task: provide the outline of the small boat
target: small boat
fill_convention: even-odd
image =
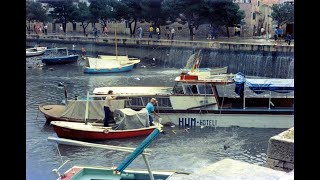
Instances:
[[[135,67],[139,62],[140,64],[141,60],[137,58],[130,58],[127,56],[119,56],[103,55],[98,55],[99,58],[106,60],[116,60],[118,59],[122,65],[131,64],[133,63]]]
[[[119,109],[113,109],[114,107],[110,109],[112,113],[113,119],[116,124],[111,127],[106,127],[101,123],[88,123],[87,119],[89,118],[89,110],[95,107],[91,104],[89,107],[89,94],[88,92],[85,108],[84,121],[85,122],[77,122],[55,121],[51,121],[51,125],[53,125],[54,130],[58,137],[79,140],[97,140],[116,139],[129,138],[133,137],[149,135],[155,128],[161,128],[162,126],[159,121],[156,124],[155,120],[153,125],[149,125],[149,116],[148,112],[146,108],[144,108],[139,111],[135,111],[129,108]],[[116,103],[112,99],[111,103]],[[100,112],[101,113],[103,112],[101,107]],[[90,112],[96,112],[94,110]],[[81,109],[82,112],[84,109]]]
[[[51,121],[51,125],[52,125],[58,137],[63,138],[65,138],[77,140],[87,140],[85,141],[100,140],[117,139],[130,138],[140,136],[146,136],[150,134],[153,130],[159,126],[163,126],[159,124],[158,124],[151,126],[134,129],[124,129],[126,130],[118,129],[114,129],[111,127],[104,127],[102,123],[86,123],[88,124],[76,122],[56,121]]]
[[[33,48],[27,48],[26,51],[26,57],[30,57],[34,56],[43,55],[46,51],[47,47],[35,47]]]
[[[66,48],[53,48],[51,49],[47,49],[47,51],[53,50],[57,51],[60,50],[64,50],[66,51],[66,55],[56,55],[52,57],[43,57],[42,59],[42,63],[44,63],[48,65],[59,64],[65,64],[77,62],[79,55],[69,55],[68,53],[68,49]]]
[[[123,64],[118,60],[103,60],[105,59],[87,57],[88,65],[88,66],[84,68],[84,73],[94,74],[101,73],[111,73],[124,72],[131,71],[136,63],[132,62],[130,62]]]
[[[122,172],[122,174],[114,174],[114,168],[110,167],[105,167],[83,166],[73,166],[73,167],[67,170],[62,176],[59,180],[80,180],[84,177],[90,177],[90,179],[97,179],[97,177],[102,180],[126,180],[130,179],[145,180],[150,179],[149,173],[147,169],[127,169]],[[154,179],[159,180],[168,180],[172,179],[176,175],[182,176],[186,176],[189,174],[188,173],[172,171],[157,170],[153,170],[152,173]],[[61,176],[60,174],[57,176]]]
[[[60,144],[87,147],[97,148],[110,150],[115,151],[128,152],[131,154],[125,158],[117,167],[105,167],[83,166],[74,166],[61,175],[59,171],[69,160],[65,161],[59,168],[52,170],[58,178],[58,180],[65,180],[100,179],[115,179],[120,180],[137,179],[166,180],[185,177],[191,174],[186,172],[157,170],[151,170],[151,167],[147,158],[147,155],[151,155],[151,150],[146,148],[157,138],[161,132],[161,129],[155,128],[145,139],[135,148],[126,147],[118,146],[113,146],[101,144],[90,143],[81,141],[66,139],[64,138],[48,137],[48,141],[52,141]],[[137,170],[133,169],[126,169],[139,155],[141,155],[145,163],[147,169],[141,169]]]
[[[84,69],[84,73],[94,74],[101,73],[111,73],[124,72],[131,71],[134,67],[136,64],[140,62],[140,59],[135,58],[133,59],[128,58],[128,56],[118,56],[116,30],[115,31],[115,41],[116,55],[114,56],[99,55],[98,58],[87,57],[87,65]]]

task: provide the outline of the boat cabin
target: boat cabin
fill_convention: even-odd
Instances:
[[[120,99],[126,99],[125,106],[137,110],[139,110],[147,105],[151,98],[156,98],[158,102],[157,109],[161,112],[182,111],[197,111],[201,110],[212,111],[228,109],[246,110],[255,109],[264,109],[268,110],[277,109],[288,109],[293,110],[293,79],[247,79],[242,82],[242,93],[236,93],[235,90],[239,89],[238,84],[234,79],[236,75],[232,74],[223,74],[210,76],[199,76],[192,74],[183,73],[175,79],[175,85],[173,87],[107,87],[97,88],[94,90],[94,94],[105,94],[111,89],[117,94],[121,95]],[[224,92],[228,90],[228,94]]]

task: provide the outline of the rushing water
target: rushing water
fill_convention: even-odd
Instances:
[[[57,179],[52,172],[53,169],[57,168],[67,159],[72,160],[67,165],[60,169],[60,173],[74,165],[117,166],[129,153],[81,147],[62,145],[56,145],[55,143],[47,141],[48,136],[56,136],[53,129],[46,121],[44,117],[38,110],[38,105],[48,103],[54,104],[59,103],[64,99],[64,90],[57,84],[62,83],[67,85],[68,95],[70,97],[77,95],[84,96],[88,90],[91,94],[95,87],[106,86],[132,86],[136,85],[155,86],[172,86],[175,77],[179,74],[179,70],[175,69],[167,69],[145,66],[139,67],[130,72],[115,74],[94,75],[84,74],[81,66],[77,64],[50,66],[43,65],[42,67],[36,66],[40,61],[40,57],[26,58],[27,67],[26,74],[26,141],[26,179],[31,180],[40,180]],[[210,127],[187,129],[181,128],[177,127],[165,127],[165,134],[161,134],[149,147],[152,151],[148,159],[152,169],[175,170],[193,172],[201,168],[225,158],[230,158],[263,166],[266,161],[266,155],[269,138],[285,130],[285,129],[229,128],[219,128],[215,129]],[[139,137],[130,139],[103,141],[97,142],[104,144],[132,147],[136,147],[139,143],[143,141],[144,137]],[[139,156],[128,168],[145,168],[144,160]]]

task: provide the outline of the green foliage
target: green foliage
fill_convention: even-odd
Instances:
[[[118,1],[118,2],[113,4],[113,5],[115,12],[115,19],[118,20],[124,19],[129,21],[132,22],[135,20],[140,20],[138,19],[142,18],[142,14],[141,1],[143,0],[121,0],[123,1]]]
[[[90,13],[89,8],[85,2],[79,2],[78,6],[73,14],[74,15],[74,19],[78,22],[88,22],[90,18],[91,14]]]
[[[77,7],[73,14],[75,21],[80,22],[81,22],[82,27],[83,29],[83,33],[86,34],[86,29],[89,23],[90,23],[91,15],[89,9],[89,8],[85,2],[79,2]]]
[[[99,21],[100,19],[106,26],[106,21],[109,19],[114,19],[115,17],[115,12],[112,6],[113,5],[115,4],[117,0],[90,0],[90,3],[89,10],[92,15],[91,17],[92,17],[91,21],[95,23]]]
[[[50,12],[52,17],[56,20],[56,22],[64,23],[71,22],[74,20],[75,20],[76,8],[76,7],[71,0],[70,1],[66,0],[64,1],[49,1],[49,3],[50,7],[55,8]]]
[[[238,4],[234,3],[230,0],[205,0],[205,4],[202,13],[201,12],[202,17],[205,17],[209,23],[217,25],[229,26],[233,26],[236,24],[240,24],[242,19],[244,19],[245,15],[245,12],[241,10],[240,9]]]
[[[188,23],[190,25],[194,25],[197,27],[205,21],[202,20],[204,20],[200,15],[200,14],[199,10],[203,8],[204,3],[203,5],[204,0],[196,0],[198,1],[190,0],[186,0],[182,1],[178,0],[165,0],[162,4],[162,8],[165,13],[166,11],[167,16],[169,16],[168,20],[174,22],[174,21],[180,23],[180,24],[184,24]]]
[[[190,0],[183,0],[185,1],[177,0],[164,0],[162,7],[169,17],[168,19],[171,21],[175,21],[179,23],[184,24],[188,23],[191,35],[191,31],[192,25],[198,28],[201,24],[208,23],[220,26],[234,26],[234,24],[240,24],[245,15],[244,11],[239,10],[239,5],[235,3],[231,0],[196,0],[198,1]]]
[[[146,20],[144,21],[149,22],[157,26],[166,24],[167,14],[165,13],[161,7],[162,3],[165,0],[151,0],[153,1],[147,0],[141,0],[141,1],[140,5],[142,10],[140,18]]]
[[[272,19],[278,23],[278,25],[289,24],[294,24],[294,5],[287,2],[280,4],[275,4],[272,6],[272,10],[273,12],[271,13]]]
[[[26,20],[30,22],[31,21],[38,21],[43,22],[47,21],[48,18],[46,12],[47,14],[47,9],[43,8],[41,3],[37,2],[30,1],[26,1]]]

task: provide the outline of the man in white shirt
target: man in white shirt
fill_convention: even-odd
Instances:
[[[112,108],[112,103],[110,102],[114,99],[116,99],[116,96],[113,96],[113,90],[109,90],[108,93],[108,94],[105,99],[104,106],[105,117],[104,120],[104,126],[107,127],[109,126],[109,120],[111,111],[110,108]]]

